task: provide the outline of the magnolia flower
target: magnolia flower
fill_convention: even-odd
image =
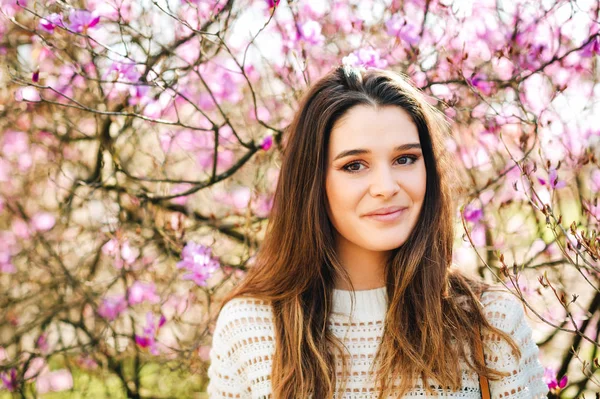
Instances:
[[[45,212],[40,212],[33,215],[31,219],[31,223],[35,230],[41,232],[47,231],[51,229],[55,224],[55,218],[52,214]]]
[[[322,43],[325,39],[321,32],[322,28],[318,21],[310,20],[299,26],[298,32],[300,37],[308,43],[314,45],[318,45]]]
[[[75,9],[70,12],[69,18],[69,29],[76,32],[81,33],[86,33],[88,29],[95,27],[98,23],[100,18],[98,14],[85,10]]]
[[[463,213],[466,220],[470,222],[475,223],[479,222],[483,217],[483,212],[481,208],[476,208],[470,204],[464,208],[464,209]]]
[[[45,333],[41,333],[36,341],[36,346],[41,352],[45,354],[48,353],[50,348],[47,339],[47,334]]]
[[[191,241],[187,243],[182,252],[182,260],[177,263],[177,267],[186,269],[189,272],[183,275],[183,279],[193,281],[199,286],[206,286],[206,280],[220,267],[218,260],[212,257],[210,248]]]
[[[271,8],[275,7],[279,4],[280,0],[266,0],[268,7]]]
[[[38,25],[39,29],[43,30],[49,33],[54,33],[54,29],[58,26],[60,27],[64,27],[64,23],[61,14],[53,13],[41,19]]]
[[[419,28],[405,20],[404,18],[397,14],[395,14],[385,23],[386,27],[386,30],[389,35],[397,37],[410,45],[417,45],[420,39],[419,36]]]
[[[133,247],[132,248],[127,239],[120,240],[116,238],[113,238],[103,245],[102,252],[110,256],[115,256],[115,261],[114,268],[121,269],[125,265],[131,265],[136,261],[140,254],[139,249]]]
[[[548,180],[545,179],[538,176],[538,180],[540,184],[548,186],[553,188],[554,189],[560,189],[566,187],[566,183],[563,181],[559,181],[558,178],[558,174],[556,169],[554,168],[550,168],[548,175]]]
[[[4,373],[0,373],[0,378],[2,381],[3,386],[9,391],[12,392],[16,390],[18,385],[17,377],[17,373],[15,368],[11,368],[10,372]]]
[[[490,95],[493,90],[493,83],[489,82],[485,74],[475,74],[467,79],[470,84],[478,89],[482,94],[486,95]]]
[[[38,394],[44,394],[50,392],[58,392],[70,389],[73,387],[73,379],[72,375],[70,371],[66,369],[62,369],[43,374],[38,377],[36,381],[36,388]]]
[[[385,68],[388,64],[385,59],[381,59],[378,50],[371,48],[362,48],[356,51],[355,51],[342,59],[342,63],[346,65],[355,66],[359,66],[381,68]]]
[[[145,302],[156,303],[160,303],[160,298],[157,294],[155,284],[151,282],[147,283],[139,281],[135,281],[129,289],[128,292],[128,300],[130,305],[139,304]]]
[[[15,101],[37,102],[41,101],[41,98],[39,92],[35,87],[28,86],[18,89],[15,93]]]
[[[565,388],[568,382],[568,376],[564,375],[559,382],[557,379],[556,370],[552,368],[545,368],[544,373],[544,380],[548,386],[549,389],[552,393],[557,394],[563,389]]]
[[[160,354],[156,345],[156,337],[158,333],[160,328],[166,323],[166,318],[162,315],[156,323],[154,316],[152,312],[148,312],[146,316],[146,325],[143,331],[142,335],[135,334],[135,341],[138,346],[142,348],[148,348],[150,352],[154,355]]]
[[[123,295],[116,295],[114,296],[105,297],[102,302],[98,308],[98,314],[105,319],[110,321],[114,320],[127,308],[127,304]]]
[[[260,143],[260,148],[265,151],[267,151],[272,147],[273,141],[273,137],[271,136],[266,136],[263,140],[261,144]]]

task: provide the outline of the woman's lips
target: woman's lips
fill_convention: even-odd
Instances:
[[[371,219],[374,220],[385,222],[390,222],[395,221],[401,218],[407,210],[407,208],[403,208],[403,209],[393,212],[386,214],[367,215],[366,217]]]

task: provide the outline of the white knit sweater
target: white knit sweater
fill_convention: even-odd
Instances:
[[[208,394],[210,398],[271,398],[270,376],[275,345],[272,308],[261,300],[236,298],[225,305],[219,315],[214,332],[210,358]],[[543,380],[544,371],[538,359],[538,347],[532,339],[531,329],[526,320],[522,304],[508,292],[489,291],[483,294],[481,301],[491,324],[513,336],[523,353],[519,361],[508,344],[491,336],[483,336],[484,351],[487,365],[498,370],[510,371],[510,375],[499,381],[490,381],[491,398],[496,399],[547,398],[548,389]],[[351,291],[334,290],[333,311],[328,324],[333,333],[343,341],[351,356],[351,369],[344,394],[335,398],[356,399],[377,398],[373,375],[369,370],[381,339],[387,306],[386,288],[381,288],[355,292],[354,313],[351,312]],[[478,376],[462,362],[462,389],[456,392],[440,391],[439,397],[462,398],[481,398]],[[422,398],[427,396],[419,378],[411,391],[403,398]],[[338,363],[338,375],[341,375],[341,363]]]

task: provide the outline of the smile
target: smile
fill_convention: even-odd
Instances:
[[[366,217],[373,220],[384,222],[392,222],[397,220],[401,218],[407,210],[407,208],[405,208],[400,210],[386,214],[368,215]]]

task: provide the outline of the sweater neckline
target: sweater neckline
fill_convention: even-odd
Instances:
[[[387,291],[385,286],[379,288],[355,291],[337,289],[333,289],[333,312],[343,315],[348,316],[352,315],[356,320],[384,320],[387,309]]]

